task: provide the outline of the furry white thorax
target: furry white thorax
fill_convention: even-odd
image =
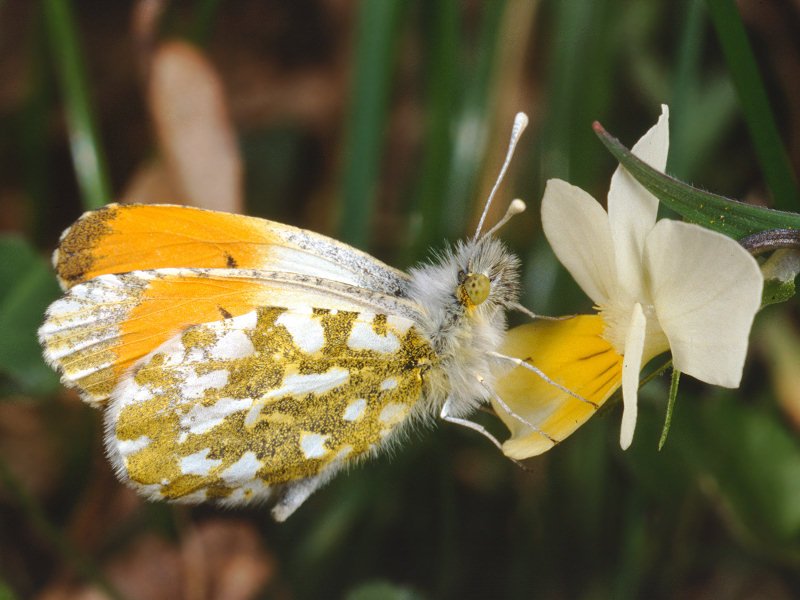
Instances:
[[[476,376],[481,376],[489,386],[493,385],[495,377],[508,370],[508,365],[490,356],[490,352],[497,351],[506,328],[505,310],[517,300],[519,259],[507,250],[503,243],[493,238],[484,238],[476,242],[461,242],[435,257],[433,263],[419,266],[410,270],[409,296],[420,306],[423,317],[418,324],[421,333],[426,337],[439,359],[438,363],[426,374],[427,386],[425,403],[432,416],[438,415],[445,400],[450,396],[453,416],[466,416],[489,397],[489,393],[478,381]],[[491,287],[488,299],[479,305],[469,308],[459,301],[459,284],[468,273],[482,273],[488,277]]]

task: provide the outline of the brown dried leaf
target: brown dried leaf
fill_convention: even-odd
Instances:
[[[125,190],[121,197],[120,202],[128,204],[140,203],[151,204],[155,203],[192,204],[191,200],[186,196],[172,172],[161,158],[157,158],[142,165],[129,181]]]
[[[182,195],[194,206],[233,212],[242,212],[242,167],[231,122],[226,107],[223,88],[213,67],[197,49],[182,41],[171,41],[161,45],[154,55],[149,82],[149,102],[161,148],[168,166]],[[159,201],[176,202],[177,198],[163,198]]]
[[[125,553],[109,562],[103,571],[114,587],[127,599],[166,600],[174,598],[228,600],[247,600],[257,597],[272,579],[276,570],[274,559],[264,551],[256,527],[244,521],[220,518],[201,523],[192,528],[179,547],[149,533],[139,536]],[[66,574],[46,588],[38,600],[57,600],[68,599],[93,600],[106,597],[96,586],[77,584]]]
[[[51,434],[43,419],[39,404],[0,403],[0,453],[5,463],[26,490],[38,498],[45,496],[50,493],[58,481],[59,458]]]
[[[219,600],[244,600],[255,597],[273,577],[276,569],[274,559],[263,551],[257,530],[250,522],[227,519],[215,519],[203,523],[188,534],[182,545],[187,583],[186,596],[190,598],[189,585],[194,588],[196,598],[213,598]]]

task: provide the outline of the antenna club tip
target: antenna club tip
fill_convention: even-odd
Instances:
[[[510,204],[507,212],[510,215],[514,215],[519,214],[525,211],[527,207],[525,202],[520,199],[514,199]]]
[[[599,121],[594,121],[592,125],[593,130],[598,134],[602,134],[605,133],[605,129]]]
[[[529,119],[526,113],[522,112],[518,112],[515,116],[515,121],[514,119],[515,126],[519,128],[523,128],[527,126],[529,122]]]

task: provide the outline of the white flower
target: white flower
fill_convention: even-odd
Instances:
[[[623,450],[631,444],[636,421],[639,372],[647,361],[666,350],[671,350],[675,368],[705,382],[726,387],[739,386],[753,318],[760,306],[763,281],[757,262],[734,240],[696,225],[670,220],[656,220],[658,201],[619,166],[612,178],[608,198],[608,214],[587,192],[558,179],[548,181],[542,202],[543,230],[557,257],[595,304],[606,327],[602,335],[623,358],[622,383],[624,405],[620,441]],[[668,109],[664,105],[658,122],[633,147],[634,154],[661,172],[665,168],[668,149]]]

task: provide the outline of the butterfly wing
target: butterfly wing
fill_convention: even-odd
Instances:
[[[406,301],[346,284],[301,274],[237,269],[160,269],[119,274],[105,274],[71,287],[67,293],[49,307],[39,334],[46,359],[61,372],[64,383],[81,391],[86,402],[97,403],[105,401],[124,373],[154,349],[190,326],[242,315],[262,306],[307,307],[353,311],[376,311],[412,319],[417,315],[412,304]]]
[[[419,336],[410,319],[373,313],[323,309],[292,309],[265,307],[242,315],[192,327],[158,347],[116,387],[107,411],[107,450],[120,475],[149,497],[194,502],[212,499],[234,504],[266,497],[275,486],[283,487],[280,518],[286,518],[320,482],[325,480],[343,463],[374,452],[416,411],[423,386],[423,374],[435,360],[430,346]]]
[[[66,289],[103,274],[179,267],[281,271],[320,277],[391,295],[405,297],[407,275],[358,250],[327,237],[309,231],[262,219],[177,205],[122,205],[112,204],[95,211],[87,212],[63,234],[53,260],[60,283]]]

